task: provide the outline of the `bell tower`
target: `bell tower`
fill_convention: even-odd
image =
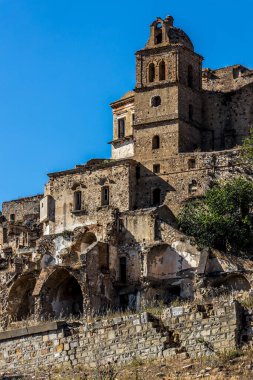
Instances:
[[[164,19],[158,18],[150,25],[150,36],[145,48],[136,52],[136,73],[134,134],[135,146],[135,158],[143,163],[152,157],[162,159],[183,152],[193,151],[201,146],[201,116],[202,62],[203,58],[194,52],[193,44],[185,32],[175,27],[173,17],[169,16]]]

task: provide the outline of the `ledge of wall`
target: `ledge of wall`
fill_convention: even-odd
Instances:
[[[14,338],[19,338],[32,335],[39,334],[52,331],[57,330],[66,326],[66,322],[64,321],[56,321],[52,322],[48,322],[43,324],[21,328],[13,330],[10,330],[3,332],[0,333],[0,342],[2,341],[16,339]]]

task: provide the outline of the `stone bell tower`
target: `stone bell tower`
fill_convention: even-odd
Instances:
[[[164,19],[158,18],[150,26],[150,36],[145,48],[136,52],[136,76],[134,136],[135,144],[134,155],[137,160],[145,164],[151,158],[160,160],[179,153],[193,151],[201,146],[201,114],[202,106],[201,101],[202,79],[202,57],[194,52],[193,44],[185,32],[175,27],[173,17],[169,16]]]

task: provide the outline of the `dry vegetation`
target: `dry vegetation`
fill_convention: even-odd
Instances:
[[[42,375],[37,374],[20,377],[18,379],[26,380],[30,379],[43,380],[138,380],[192,380],[196,379],[223,380],[227,379],[236,380],[249,380],[253,379],[253,350],[249,347],[246,351],[234,350],[222,352],[217,355],[210,357],[202,357],[197,360],[185,359],[184,360],[177,358],[157,361],[143,361],[135,358],[130,364],[120,367],[115,364],[111,364],[106,367],[98,367],[91,371],[79,365],[72,369],[60,368],[56,369],[49,374],[47,370],[41,370]]]

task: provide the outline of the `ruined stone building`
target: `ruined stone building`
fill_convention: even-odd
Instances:
[[[233,66],[215,70],[202,68],[203,57],[195,52],[193,44],[185,32],[174,26],[174,20],[170,16],[164,19],[158,18],[151,24],[149,39],[144,48],[136,52],[136,87],[112,104],[113,122],[112,159],[95,159],[69,170],[49,174],[49,180],[42,195],[4,203],[0,223],[0,296],[2,300],[2,316],[17,319],[21,319],[33,314],[60,316],[77,315],[91,311],[100,312],[108,308],[138,308],[142,302],[157,301],[170,302],[174,297],[193,298],[200,284],[218,288],[222,283],[240,289],[251,289],[251,264],[247,262],[232,261],[219,252],[202,251],[176,228],[176,217],[183,202],[191,198],[203,195],[207,188],[217,179],[236,175],[241,171],[237,164],[238,149],[253,123],[253,71],[238,64]]]

